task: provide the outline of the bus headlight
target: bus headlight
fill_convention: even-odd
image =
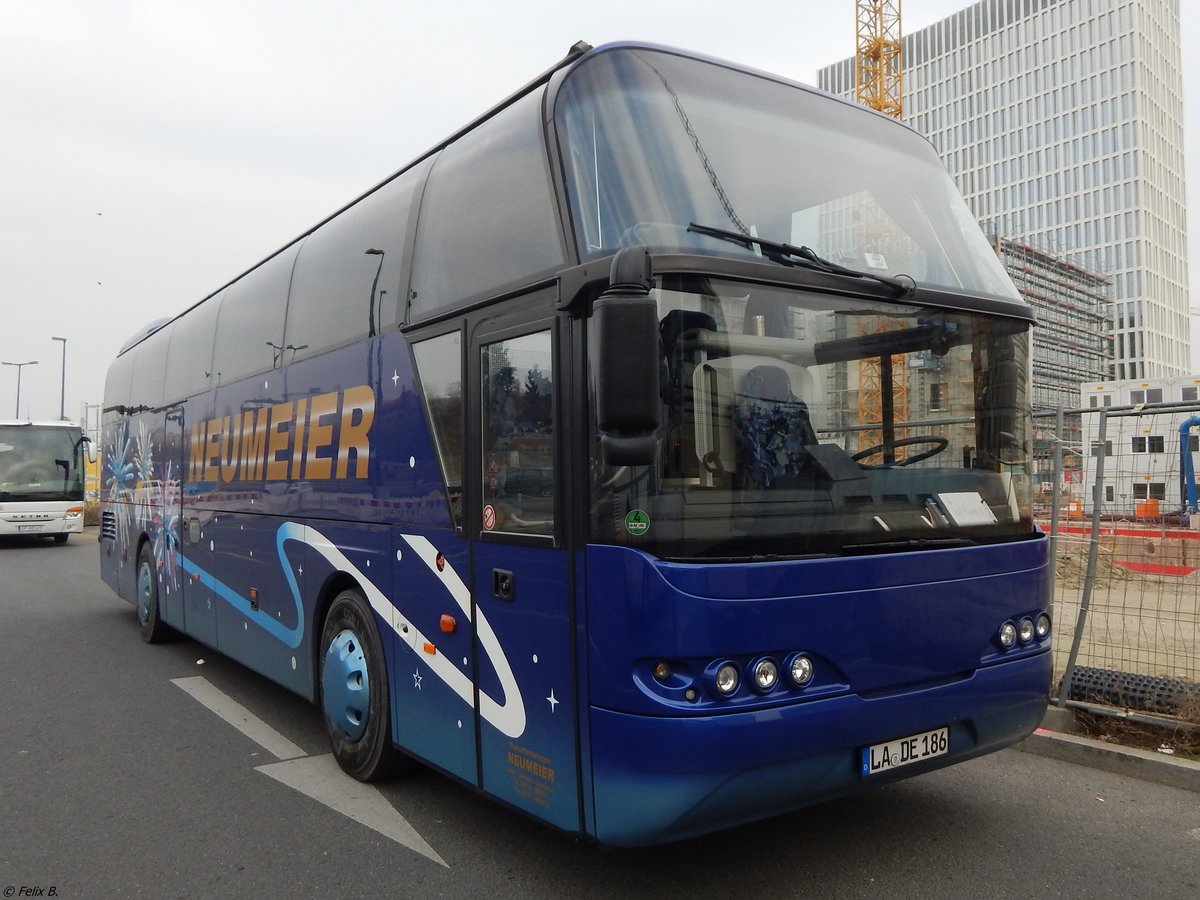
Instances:
[[[1004,649],[1010,649],[1015,645],[1017,638],[1017,629],[1015,623],[1008,621],[1001,626],[999,633],[999,642]]]
[[[730,696],[736,691],[740,680],[740,676],[737,667],[731,662],[727,662],[720,665],[715,674],[715,685],[719,693],[724,696]]]
[[[814,668],[810,659],[802,654],[798,654],[791,659],[788,667],[791,680],[795,686],[802,688],[810,683],[814,674]]]
[[[1051,622],[1049,616],[1044,612],[1038,614],[1035,620],[1034,627],[1035,634],[1038,640],[1044,640],[1049,636],[1051,629]]]
[[[1027,644],[1033,640],[1034,632],[1034,622],[1028,617],[1023,617],[1018,624],[1018,638],[1022,644]]]
[[[763,694],[769,692],[777,685],[779,672],[776,662],[768,657],[756,662],[753,666],[754,687]]]

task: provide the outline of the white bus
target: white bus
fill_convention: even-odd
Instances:
[[[67,422],[42,422],[8,420],[0,422],[0,536],[17,535],[35,535],[51,537],[58,543],[67,542],[70,533],[82,533],[84,517],[84,492],[85,446],[90,445],[80,426]]]

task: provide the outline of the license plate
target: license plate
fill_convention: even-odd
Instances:
[[[895,739],[862,748],[862,775],[866,777],[882,774],[891,770],[948,753],[948,728],[943,727],[922,733]]]
[[[17,528],[18,532],[40,532],[43,530],[44,526],[40,524],[26,524],[22,525],[18,525]]]

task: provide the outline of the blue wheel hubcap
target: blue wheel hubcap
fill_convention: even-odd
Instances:
[[[366,730],[369,715],[370,689],[366,658],[359,639],[355,633],[344,629],[332,640],[327,648],[322,676],[322,691],[324,710],[333,727],[347,740],[352,742],[360,739]]]
[[[145,624],[149,621],[150,606],[153,588],[153,573],[149,565],[144,564],[139,567],[137,588],[138,596],[137,612],[140,623]]]

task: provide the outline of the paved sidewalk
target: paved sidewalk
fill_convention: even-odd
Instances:
[[[1200,763],[1157,752],[1126,747],[1073,734],[1075,723],[1073,712],[1052,706],[1048,709],[1042,727],[1016,746],[1022,751],[1108,771],[1172,787],[1200,793]]]

